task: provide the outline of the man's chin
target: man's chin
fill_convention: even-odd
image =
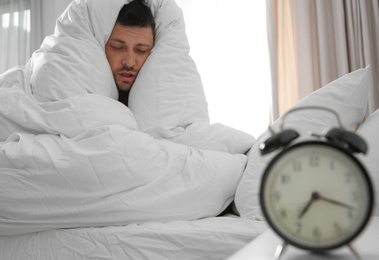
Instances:
[[[119,91],[128,92],[129,92],[134,82],[130,84],[121,83],[123,84],[116,84]]]

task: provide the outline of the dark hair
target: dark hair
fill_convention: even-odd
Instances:
[[[144,0],[134,0],[128,4],[124,5],[120,11],[116,22],[124,26],[143,27],[149,27],[152,29],[154,40],[155,38],[155,22],[154,18],[150,9],[144,2]]]

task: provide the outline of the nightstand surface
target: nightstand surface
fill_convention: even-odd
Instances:
[[[230,260],[252,260],[250,259],[259,260],[259,259],[266,260],[275,259],[274,255],[278,245],[282,243],[282,240],[270,229],[258,237],[243,248],[227,259]],[[373,216],[368,225],[353,243],[354,247],[361,257],[362,260],[379,260],[379,216]],[[332,251],[326,255],[316,255],[289,245],[279,260],[323,260],[327,259],[352,260],[357,260],[357,259],[348,247],[343,247]]]

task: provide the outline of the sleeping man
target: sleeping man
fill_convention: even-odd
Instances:
[[[183,14],[174,0],[136,0],[125,6],[126,0],[77,0],[72,2],[58,20],[54,34],[47,37],[26,66],[15,68],[0,76],[0,235],[13,235],[53,229],[84,227],[113,226],[154,221],[194,220],[219,215],[232,201],[247,164],[247,158],[244,154],[253,144],[255,138],[240,131],[218,124],[210,124],[205,96],[200,76],[190,55]],[[121,96],[118,103],[118,91]]]
[[[105,46],[105,53],[113,74],[114,79],[119,93],[119,101],[126,105],[128,105],[129,92],[137,76],[139,71],[148,57],[154,45],[155,35],[155,21],[150,9],[141,0],[135,0],[128,4],[124,5],[119,14],[112,32]]]

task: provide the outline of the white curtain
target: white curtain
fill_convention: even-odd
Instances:
[[[1,34],[0,43],[0,74],[9,68],[25,63],[29,58],[31,54],[30,43],[31,32],[30,21],[30,1],[26,0],[0,0],[0,13],[1,17],[0,22],[0,36]]]
[[[54,32],[55,22],[58,17],[69,4],[72,0],[0,0],[0,13],[1,17],[0,22],[0,73],[1,73],[13,67],[25,65],[35,50],[39,48],[44,38]]]
[[[191,48],[190,54],[194,58],[201,76],[208,104],[211,121],[221,123],[244,131],[257,137],[266,129],[270,122],[270,92],[271,88],[270,75],[270,70],[267,41],[266,18],[266,10],[265,1],[239,0],[175,0],[183,11],[186,24],[186,31]]]
[[[347,73],[371,64],[371,83],[369,99],[368,115],[376,110],[379,106],[379,0],[335,0],[331,1],[321,0],[266,0],[269,15],[268,26],[270,38],[270,52],[272,69],[274,101],[276,104],[274,114],[274,119],[278,117],[303,97],[333,80]]]

